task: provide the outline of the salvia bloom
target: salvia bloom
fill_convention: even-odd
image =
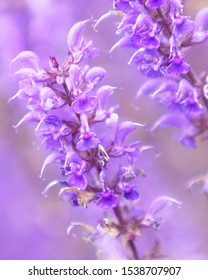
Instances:
[[[138,126],[144,125],[130,121],[118,122],[117,105],[110,107],[106,104],[116,88],[109,85],[99,85],[99,82],[106,76],[106,70],[101,67],[91,67],[85,63],[86,59],[92,58],[99,55],[99,50],[94,47],[91,41],[86,41],[82,35],[85,27],[93,20],[89,19],[75,24],[70,30],[67,37],[68,47],[68,54],[63,64],[59,63],[55,56],[50,56],[50,66],[46,68],[42,66],[38,56],[30,51],[21,52],[11,63],[12,76],[19,78],[19,90],[13,98],[17,97],[26,101],[28,111],[15,127],[16,129],[23,123],[36,123],[35,132],[36,136],[42,140],[43,146],[51,152],[44,161],[40,176],[41,178],[46,167],[53,163],[59,164],[60,175],[61,179],[53,180],[46,188],[42,194],[47,194],[48,190],[55,186],[60,186],[59,198],[69,201],[73,207],[87,207],[90,202],[106,212],[113,209],[116,219],[105,216],[95,229],[88,225],[80,223],[73,223],[69,228],[69,232],[76,226],[81,226],[89,231],[89,240],[97,246],[102,242],[106,241],[111,243],[114,238],[123,249],[124,258],[139,258],[134,242],[135,238],[140,235],[140,229],[145,228],[158,229],[162,219],[162,210],[173,204],[180,205],[180,202],[169,197],[161,197],[152,202],[149,208],[146,212],[140,209],[139,201],[140,195],[138,177],[144,175],[138,166],[138,159],[142,151],[149,148],[141,145],[140,140],[129,144],[126,140],[127,136],[136,130]],[[114,167],[116,173],[114,178],[108,179],[108,165],[113,158],[118,160]],[[127,1],[118,1],[115,5],[120,5],[124,12],[135,13]],[[152,39],[152,46],[158,45],[159,39]],[[104,137],[103,132],[108,130],[113,132]],[[153,33],[149,32],[145,36],[154,37]],[[151,17],[144,20],[153,22]],[[151,46],[148,51],[156,51]],[[150,7],[154,1],[148,1]],[[157,34],[159,27],[154,27]],[[177,104],[183,103],[180,98]],[[163,6],[164,1],[160,1]],[[185,64],[181,62],[184,68]]]
[[[174,125],[180,129],[180,133],[176,136],[178,141],[186,146],[194,148],[196,145],[195,140],[197,135],[202,135],[202,139],[207,139],[206,135],[208,126],[207,119],[207,109],[208,105],[206,91],[206,79],[207,73],[203,73],[201,80],[194,73],[185,56],[186,49],[196,44],[202,43],[206,41],[208,37],[207,23],[208,19],[208,10],[206,7],[198,13],[194,22],[189,17],[184,15],[182,0],[123,0],[113,0],[113,9],[99,19],[95,25],[95,29],[106,16],[115,15],[121,18],[117,26],[116,34],[122,36],[120,40],[111,48],[110,53],[120,47],[126,47],[134,49],[133,54],[128,63],[135,63],[139,71],[144,75],[151,78],[139,91],[139,95],[149,95],[158,101],[167,108],[171,112],[157,121],[153,126],[154,128],[159,125],[164,126]],[[154,78],[160,78],[159,82]]]

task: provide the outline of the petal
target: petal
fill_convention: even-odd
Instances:
[[[166,6],[168,2],[167,0],[147,0],[145,4],[149,9],[155,9]]]
[[[124,141],[128,134],[135,130],[136,128],[136,127],[135,123],[128,121],[121,123],[116,130],[115,137],[115,141],[117,145],[121,145]]]
[[[43,120],[44,123],[46,124],[53,125],[57,127],[61,127],[62,123],[62,121],[55,115],[47,115]]]
[[[191,136],[184,134],[186,133],[183,133],[179,134],[176,138],[176,140],[185,146],[189,148],[196,148],[196,143],[194,137],[195,136]]]
[[[33,68],[29,68],[23,67],[25,68],[22,68],[12,74],[13,77],[17,77],[18,79],[33,78],[37,75],[37,74],[36,70],[32,69]]]
[[[27,94],[25,94],[22,90],[18,90],[18,92],[10,98],[8,99],[8,103],[18,97],[18,98],[22,99],[28,97]]]
[[[190,65],[185,62],[184,62],[183,58],[181,62],[181,57],[173,57],[175,58],[171,59],[171,63],[170,64],[167,68],[167,72],[168,74],[179,75],[188,73],[190,70]]]
[[[20,89],[26,93],[27,95],[32,96],[36,93],[38,92],[38,88],[37,87],[33,81],[33,80],[29,78],[27,79],[21,80],[19,81],[19,85]]]
[[[141,45],[147,48],[148,49],[155,49],[159,48],[160,44],[160,40],[155,36],[146,36],[144,37],[143,37],[141,41]]]
[[[177,114],[171,113],[170,113],[162,116],[154,123],[150,129],[150,131],[154,131],[158,126],[163,127],[171,126],[180,127],[178,128],[182,127],[188,123],[188,120],[186,120],[185,116]]]
[[[78,193],[72,192],[71,191],[72,188],[66,187],[67,188],[62,188],[59,193],[59,198],[62,200],[70,201],[71,205],[74,206],[79,206],[79,197]]]
[[[88,23],[93,20],[91,19],[87,19],[89,20],[81,21],[73,25],[70,30],[67,37],[67,41],[69,49],[71,53],[78,51],[80,49],[82,42],[82,34],[84,30],[86,27],[87,23]]]
[[[47,196],[48,191],[52,188],[58,185],[67,186],[66,182],[64,181],[55,180],[51,182],[50,182],[46,187],[42,193],[44,196]]]
[[[208,7],[201,9],[196,16],[195,20],[195,24],[198,30],[201,31],[207,31],[208,29]]]
[[[66,156],[65,165],[66,166],[73,162],[74,163],[81,165],[82,160],[81,159],[78,155],[78,154],[72,151],[69,151]]]
[[[135,200],[139,198],[139,193],[137,191],[133,190],[129,191],[131,192],[124,192],[124,197],[128,200]]]
[[[69,77],[70,85],[73,89],[73,90],[77,91],[79,87],[80,83],[80,79],[82,78],[82,73],[80,67],[77,65],[73,64],[70,66],[69,73]]]
[[[56,152],[55,152],[53,153],[52,153],[46,157],[46,159],[44,161],[39,177],[42,178],[43,173],[46,167],[47,166],[57,161],[57,160],[61,161],[64,157],[64,155],[60,153]]]
[[[96,108],[97,104],[97,98],[93,97],[89,97],[85,94],[81,94],[83,95],[79,95],[77,99],[72,103],[72,108],[75,113],[80,114],[92,111]]]
[[[194,32],[195,27],[195,23],[193,21],[189,20],[189,17],[184,17],[178,16],[180,17],[176,18],[176,22],[175,22],[176,24],[174,30],[174,35],[179,38],[183,37],[184,35],[188,35],[187,34],[192,32],[193,30]]]
[[[103,79],[106,74],[106,70],[104,68],[100,67],[93,67],[91,68],[90,68],[86,74],[85,78],[88,83],[91,84],[95,84],[101,80]]]
[[[30,111],[32,112],[29,112],[15,125],[12,126],[16,129],[22,124],[25,123],[35,122],[39,122],[40,120],[40,114],[34,111]]]
[[[97,146],[100,142],[98,138],[94,137],[92,137],[88,139],[82,139],[77,143],[76,148],[80,151],[84,151],[92,149],[96,147],[97,147]]]
[[[104,20],[113,15],[113,13],[114,12],[110,11],[104,14],[97,20],[96,19],[96,23],[94,25],[94,30],[97,31],[98,31],[97,28],[100,23]]]
[[[17,65],[21,66],[17,68],[31,68],[37,71],[35,72],[38,72],[40,70],[41,66],[39,58],[34,52],[30,51],[24,51],[19,54],[12,60],[10,65],[13,66]]]
[[[117,196],[113,195],[109,196],[111,197],[106,198],[102,197],[97,201],[97,205],[102,208],[105,209],[113,208],[117,206],[119,201]]]
[[[134,47],[134,45],[132,41],[130,40],[129,36],[125,36],[123,37],[119,40],[119,41],[115,43],[109,51],[109,53],[112,53],[116,48],[121,47],[125,47],[123,48],[128,47],[132,47],[130,48]]]
[[[119,10],[124,11],[122,12],[127,12],[130,8],[131,10],[131,7],[129,1],[121,0],[114,0],[113,3],[113,8]]]
[[[106,85],[102,86],[98,89],[96,93],[98,101],[98,106],[101,110],[102,109],[104,108],[108,97],[113,94],[115,87],[110,86]]]
[[[118,115],[119,114],[113,113],[105,120],[105,122],[106,126],[110,128],[111,128],[115,127],[117,123],[119,118]]]
[[[69,173],[69,176],[67,180],[67,184],[71,186],[72,187],[74,187],[80,189],[85,189],[87,187],[87,183],[88,183],[86,178],[84,177],[86,176],[80,175],[76,175],[73,171],[70,175]]]
[[[54,137],[50,136],[49,137],[44,139],[42,143],[46,149],[55,150],[53,149],[58,149],[62,148],[62,144],[60,140],[59,139],[55,140]]]
[[[147,213],[153,216],[157,215],[167,208],[173,205],[180,207],[182,204],[181,202],[171,197],[166,196],[162,196],[153,200],[148,209]]]
[[[151,79],[153,80],[149,80],[143,84],[142,85],[137,93],[136,99],[137,98],[139,98],[141,96],[150,95],[157,91],[158,89],[161,85],[161,79]]]
[[[91,233],[95,233],[95,229],[93,227],[83,223],[76,222],[72,222],[68,227],[67,230],[67,234],[70,235],[72,231],[73,230],[78,227],[78,228],[81,227],[81,229],[85,230],[88,234],[89,232]]]

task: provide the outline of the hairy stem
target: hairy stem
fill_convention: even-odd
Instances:
[[[159,9],[158,7],[157,12],[159,16],[162,20],[162,23],[167,33],[168,37],[171,37],[172,35],[172,30],[169,23],[168,22],[165,17],[160,7]]]
[[[202,94],[201,95],[201,99],[205,108],[208,110],[208,101],[204,93],[203,88],[203,84],[199,79],[195,73],[194,74],[193,70],[190,70],[185,76],[185,77],[193,86],[197,87],[201,90]]]
[[[131,251],[132,257],[135,260],[139,260],[140,258],[133,240],[131,239],[127,241],[127,244],[130,251]],[[118,206],[114,208],[113,208],[115,216],[116,216],[118,220],[120,225],[122,226],[126,224],[126,222],[124,218],[123,219],[123,215],[120,207]]]

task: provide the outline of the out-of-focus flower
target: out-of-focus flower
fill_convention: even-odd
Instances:
[[[177,138],[180,142],[189,147],[195,147],[195,137],[204,133],[207,129],[207,108],[206,97],[203,88],[205,82],[196,77],[191,67],[186,61],[184,53],[186,49],[194,44],[204,42],[207,37],[207,8],[200,11],[197,15],[195,21],[190,20],[190,17],[183,15],[183,0],[160,1],[149,0],[147,1],[112,1],[114,10],[111,14],[122,17],[117,26],[116,34],[124,36],[111,48],[110,52],[114,51],[117,47],[130,47],[135,50],[131,58],[128,63],[134,62],[137,66],[140,72],[150,78],[163,78],[162,86],[153,80],[148,82],[148,87],[142,86],[141,92],[145,88],[145,94],[149,94],[171,111],[171,118],[173,121],[173,114],[176,114],[175,118],[178,118],[177,113],[184,120],[179,126],[185,131]],[[158,124],[168,125],[168,119],[163,117],[162,121],[155,122]],[[102,16],[97,24],[102,20]]]

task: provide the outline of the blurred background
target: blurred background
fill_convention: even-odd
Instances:
[[[41,59],[43,65],[47,65],[49,55],[55,55],[62,62],[67,54],[67,45],[66,40],[69,28],[78,21],[90,18],[92,14],[95,19],[111,9],[111,1],[107,0],[98,1],[92,0],[0,0],[0,117],[1,121],[0,128],[0,259],[97,259],[95,249],[80,237],[70,238],[66,233],[66,229],[71,221],[83,221],[93,225],[99,222],[102,214],[91,206],[87,209],[73,208],[67,203],[59,200],[58,195],[58,190],[51,191],[46,199],[41,193],[47,183],[55,179],[56,167],[49,167],[45,173],[45,180],[41,180],[38,176],[43,162],[48,153],[35,140],[33,125],[22,125],[16,133],[13,125],[17,123],[26,112],[23,103],[18,100],[7,103],[9,98],[17,92],[17,83],[13,82],[9,76],[9,63],[20,51],[29,50],[36,52]],[[134,135],[135,139],[140,139],[145,144],[155,145],[161,156],[155,156],[154,152],[148,151],[141,156],[139,164],[145,171],[148,176],[140,181],[141,189],[141,207],[147,208],[149,204],[156,196],[165,195],[172,196],[183,202],[183,206],[180,210],[176,209],[170,215],[159,231],[152,235],[147,233],[139,239],[138,246],[145,250],[145,245],[157,239],[161,240],[161,249],[173,259],[208,259],[208,221],[207,217],[208,207],[208,199],[202,194],[200,189],[191,193],[187,191],[186,185],[188,180],[197,175],[207,173],[208,159],[206,152],[208,148],[208,143],[199,141],[197,149],[193,150],[185,148],[176,142],[173,136],[175,129],[158,129],[153,135],[140,128]],[[105,82],[118,87],[113,101],[120,103],[119,113],[121,120],[128,120],[147,123],[149,127],[165,110],[147,98],[140,98],[137,110],[133,105],[136,92],[146,79],[137,72],[135,65],[127,66],[127,62],[132,52],[128,50],[115,51],[110,57],[108,52],[112,45],[119,39],[115,37],[114,26],[115,18],[109,18],[100,25],[96,34],[91,28],[87,29],[85,35],[94,41],[94,45],[101,49],[102,53],[100,58],[94,59],[93,64],[103,66],[108,72]],[[193,67],[198,74],[208,66],[207,45],[194,47],[186,53],[187,60]],[[190,0],[185,2],[186,14],[194,17],[199,9],[206,6],[206,1],[198,1]]]

